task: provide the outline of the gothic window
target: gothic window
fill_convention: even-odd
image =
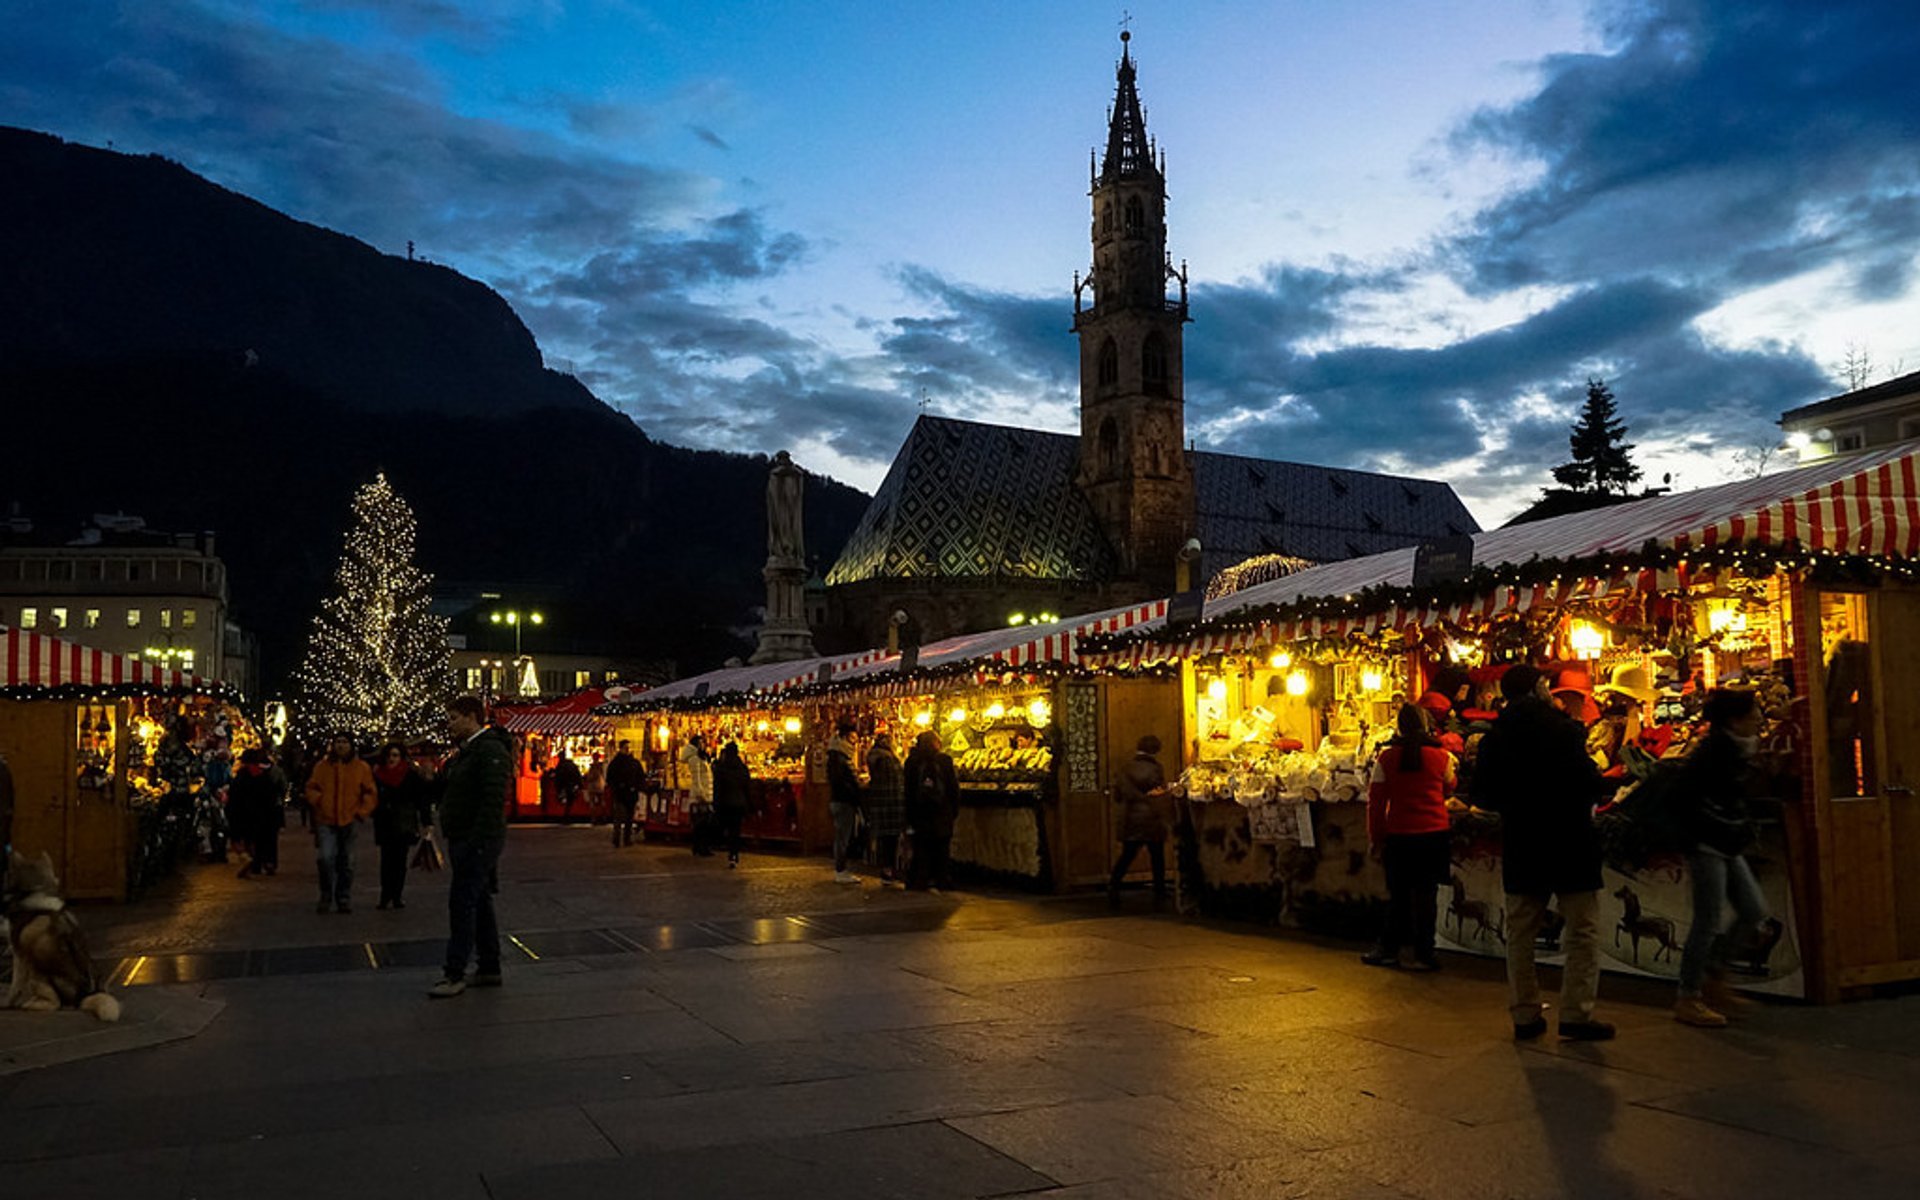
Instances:
[[[1113,221],[1113,216],[1111,204],[1102,204],[1100,215],[1100,233],[1104,235],[1112,233]]]
[[[1135,234],[1141,231],[1145,225],[1143,204],[1139,196],[1131,196],[1126,199],[1124,217],[1126,233]]]
[[[1143,344],[1141,368],[1144,390],[1153,393],[1166,393],[1167,387],[1168,366],[1166,345],[1161,333],[1149,333]]]
[[[1119,437],[1116,423],[1112,417],[1107,417],[1101,424],[1098,434],[1098,463],[1099,477],[1103,479],[1114,478],[1120,474],[1120,460]]]
[[[1100,348],[1097,367],[1097,385],[1103,389],[1118,386],[1118,357],[1117,346],[1113,338],[1107,338]]]

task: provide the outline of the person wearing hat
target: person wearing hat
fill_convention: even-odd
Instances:
[[[1649,756],[1640,757],[1640,741],[1650,707],[1660,692],[1649,685],[1645,668],[1637,662],[1617,664],[1611,671],[1608,682],[1595,687],[1595,695],[1602,709],[1602,718],[1589,732],[1589,749],[1599,757],[1604,770],[1616,775],[1643,773]]]
[[[1568,668],[1556,672],[1551,689],[1552,700],[1564,713],[1584,727],[1589,726],[1600,717],[1600,711],[1594,700],[1594,687],[1590,674],[1582,668]]]
[[[1579,723],[1549,700],[1546,676],[1529,665],[1510,668],[1500,681],[1507,705],[1480,746],[1473,801],[1502,815],[1507,957],[1514,1036],[1522,1041],[1540,1037],[1548,1028],[1535,965],[1536,941],[1550,901],[1556,901],[1565,925],[1560,1037],[1571,1040],[1607,1040],[1614,1036],[1613,1025],[1593,1018],[1599,975],[1598,894],[1602,885],[1600,839],[1592,811],[1606,786],[1585,750],[1585,734]]]

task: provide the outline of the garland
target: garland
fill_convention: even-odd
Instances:
[[[244,704],[244,694],[225,683],[205,682],[195,686],[172,685],[131,682],[114,684],[71,684],[49,685],[25,684],[0,687],[0,700],[29,702],[34,701],[93,701],[124,698],[168,698],[201,697],[215,699],[238,707]]]

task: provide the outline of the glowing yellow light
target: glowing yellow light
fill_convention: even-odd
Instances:
[[[984,711],[984,715],[990,720],[998,720],[1004,717],[1006,712],[1005,705],[999,701],[993,701]]]
[[[787,734],[797,734],[801,732],[802,728],[802,723],[799,717],[787,717],[783,723],[783,728]]]
[[[1746,613],[1738,608],[1736,603],[1714,604],[1708,611],[1709,630],[1713,634],[1734,633],[1745,632],[1749,626]]]
[[[1226,699],[1228,691],[1228,685],[1224,679],[1215,677],[1207,684],[1207,693],[1210,698],[1217,701]]]
[[[1291,666],[1292,662],[1291,655],[1284,651],[1275,651],[1269,661],[1270,668],[1277,670],[1283,670]]]
[[[1364,692],[1377,692],[1383,689],[1384,683],[1383,673],[1377,670],[1369,669],[1363,671],[1361,675],[1361,687]]]
[[[1052,712],[1051,704],[1045,697],[1033,699],[1027,706],[1028,719],[1031,724],[1037,727],[1042,727],[1050,723]]]
[[[929,709],[922,709],[914,714],[913,722],[916,726],[925,727],[930,726],[933,720],[933,712]]]
[[[1308,692],[1309,682],[1307,675],[1301,671],[1294,671],[1286,677],[1286,689],[1288,694],[1294,696],[1303,696]]]
[[[947,722],[957,724],[967,721],[969,715],[968,710],[963,707],[956,706],[947,715]]]
[[[1592,623],[1585,621],[1574,621],[1569,628],[1569,644],[1578,659],[1597,659],[1605,648],[1606,637],[1603,631]]]
[[[1008,626],[1017,626],[1025,623],[1025,617],[1023,613],[1019,612],[1009,614],[1008,621]]]
[[[765,719],[758,721],[755,728],[757,732],[764,733],[769,732],[771,728],[771,722]]]

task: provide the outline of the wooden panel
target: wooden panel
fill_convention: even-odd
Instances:
[[[1920,663],[1920,594],[1903,590],[1888,590],[1880,597],[1878,641],[1884,687],[1879,699],[1881,707],[1881,779],[1887,807],[1888,852],[1893,880],[1893,913],[1899,959],[1920,959],[1920,794],[1920,714],[1920,701],[1910,677],[1915,664]]]
[[[0,752],[5,755],[14,778],[16,794],[13,846],[29,858],[44,851],[50,855],[57,873],[65,883],[69,865],[66,809],[75,781],[72,761],[73,705],[51,701],[0,701]]]
[[[1100,801],[1109,827],[1104,841],[1109,869],[1120,848],[1111,800],[1112,786],[1120,768],[1134,757],[1139,739],[1149,734],[1159,737],[1163,749],[1158,757],[1170,780],[1178,777],[1184,766],[1182,755],[1184,723],[1181,681],[1171,679],[1112,679],[1103,681],[1102,730],[1103,750],[1101,775],[1105,789]],[[1145,855],[1136,861],[1138,875],[1147,875]]]
[[[1843,979],[1857,969],[1881,964],[1897,957],[1897,939],[1892,916],[1894,904],[1886,806],[1882,800],[1874,797],[1833,801],[1829,808],[1832,855],[1831,900],[1827,933],[1832,940],[1838,976]]]

